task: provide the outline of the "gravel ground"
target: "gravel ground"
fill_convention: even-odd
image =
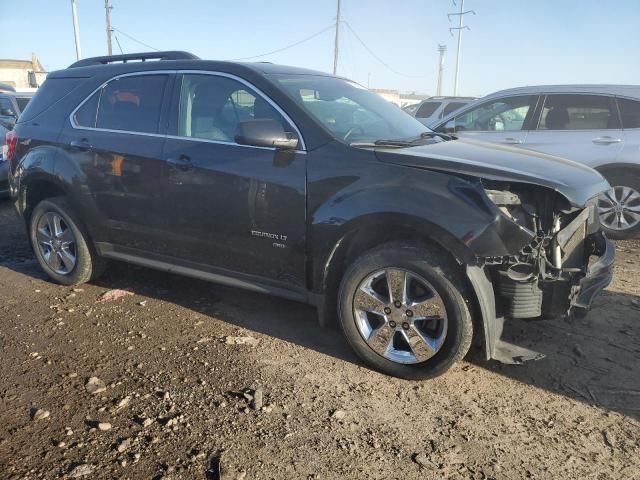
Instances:
[[[71,478],[318,479],[348,478],[559,479],[640,479],[640,305],[640,241],[619,242],[615,280],[586,318],[570,323],[561,320],[515,323],[510,330],[513,339],[546,355],[544,359],[516,367],[472,360],[460,363],[444,376],[428,382],[410,382],[386,377],[362,367],[337,331],[318,328],[314,310],[301,304],[116,263],[100,281],[74,289],[47,282],[29,251],[21,224],[7,202],[0,206],[0,477],[11,479]],[[121,298],[99,301],[111,289],[127,290]]]

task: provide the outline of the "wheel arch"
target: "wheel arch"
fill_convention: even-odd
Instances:
[[[617,162],[619,163],[610,163],[594,167],[594,169],[606,178],[606,174],[616,173],[621,171],[626,172],[631,172],[639,176],[640,176],[640,164]]]
[[[466,273],[465,266],[476,264],[476,258],[472,251],[459,239],[437,225],[425,219],[407,214],[381,214],[364,215],[352,220],[343,226],[341,233],[326,254],[322,256],[320,279],[315,280],[320,283],[314,290],[320,292],[318,304],[320,324],[324,326],[332,324],[338,316],[336,308],[339,286],[344,273],[355,259],[366,251],[387,243],[398,242],[409,243],[419,247],[435,250],[449,257],[452,265],[456,267],[459,278],[466,288],[464,294],[469,298],[475,331],[480,335],[484,335],[484,326],[478,316],[480,312],[476,291],[472,286]]]

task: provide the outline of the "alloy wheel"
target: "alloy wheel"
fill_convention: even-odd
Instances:
[[[374,272],[366,277],[359,285],[353,300],[354,317],[360,334],[372,350],[387,359],[398,363],[409,364],[421,363],[434,356],[443,345],[447,332],[447,318],[446,309],[441,297],[430,283],[415,273],[399,268],[388,268]]]
[[[54,212],[47,212],[41,216],[37,223],[36,232],[36,237],[37,247],[41,256],[49,268],[58,275],[66,275],[72,272],[77,262],[75,237],[71,229],[62,216]]]
[[[623,231],[636,227],[640,221],[640,193],[628,186],[616,186],[598,198],[598,210],[601,224],[611,230]]]

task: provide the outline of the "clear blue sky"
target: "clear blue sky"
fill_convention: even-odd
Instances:
[[[477,16],[466,17],[472,31],[464,31],[459,94],[478,95],[513,86],[556,83],[640,83],[640,0],[619,0],[612,2],[597,0],[466,0],[465,8],[476,10]],[[256,55],[286,46],[320,31],[334,22],[336,0],[112,0],[112,23],[115,28],[158,49],[184,49],[208,59],[231,59]],[[343,17],[372,51],[401,76],[385,67],[364,48],[346,26],[341,27],[341,51],[338,73],[366,85],[370,72],[371,86],[429,93],[435,93],[439,42],[447,45],[444,93],[451,94],[453,87],[456,40],[449,35],[447,13],[456,10],[450,0],[343,0]],[[63,68],[75,60],[70,0],[0,0],[0,58],[28,59],[34,51],[48,70]],[[303,44],[259,59],[331,72],[333,62],[333,30],[329,30]],[[83,56],[104,55],[106,48],[103,0],[77,0]],[[148,50],[122,33],[115,32],[125,53]],[[120,52],[114,38],[114,52]]]

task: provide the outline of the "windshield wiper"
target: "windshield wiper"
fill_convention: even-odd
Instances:
[[[387,147],[400,148],[414,146],[416,145],[411,141],[400,140],[390,139],[380,139],[373,142],[354,142],[349,145],[355,147],[363,147],[367,148],[380,147]]]
[[[446,141],[458,139],[456,138],[458,137],[442,133],[430,131],[425,131],[427,132],[422,132],[420,135],[420,139],[426,138],[437,137],[441,138]]]

